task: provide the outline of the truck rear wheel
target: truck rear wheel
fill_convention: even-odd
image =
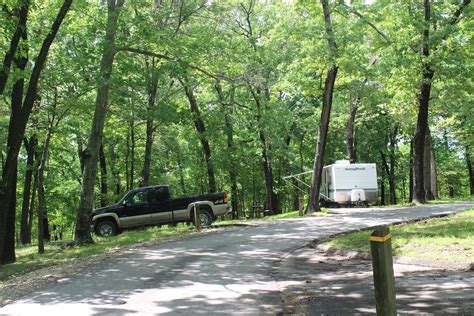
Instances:
[[[213,220],[212,216],[209,212],[209,211],[208,211],[204,209],[200,210],[200,217],[199,215],[201,226],[202,228],[208,227],[212,224]],[[193,221],[195,224],[194,218]]]

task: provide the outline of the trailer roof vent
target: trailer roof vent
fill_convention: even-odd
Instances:
[[[350,164],[350,161],[348,160],[338,160],[334,163],[337,165],[346,165]]]

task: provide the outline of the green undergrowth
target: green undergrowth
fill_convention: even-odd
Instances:
[[[68,246],[67,243],[61,244],[49,244],[45,246],[45,253],[41,255],[37,253],[37,246],[30,246],[17,248],[16,252],[17,258],[16,263],[0,266],[0,281],[16,275],[17,276],[39,269],[69,262],[78,258],[91,256],[102,253],[111,252],[125,246],[146,241],[175,236],[183,236],[195,231],[193,226],[188,227],[179,223],[177,227],[164,226],[160,228],[154,227],[138,230],[126,231],[118,236],[107,238],[103,238],[94,236],[95,243],[91,245],[79,246]],[[3,286],[0,282],[0,288]]]
[[[470,263],[474,262],[474,208],[465,211],[440,218],[434,218],[414,223],[391,226],[392,245],[393,255],[420,258],[434,260],[443,260]],[[370,252],[369,237],[372,231],[364,231],[343,236],[333,239],[327,243],[333,247],[341,249],[347,249],[360,252]]]

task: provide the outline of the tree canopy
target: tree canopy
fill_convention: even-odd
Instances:
[[[230,192],[234,219],[253,208],[267,209],[274,214],[298,208],[299,196],[307,198],[309,211],[315,209],[320,191],[310,200],[310,190],[299,182],[289,186],[282,177],[314,169],[313,188],[319,187],[317,168],[340,159],[377,163],[380,203],[419,202],[441,197],[464,197],[474,194],[472,160],[474,156],[473,52],[471,48],[473,28],[471,0],[347,1],[294,1],[123,0],[59,1],[10,0],[2,2],[0,13],[0,95],[0,166],[2,173],[0,185],[0,256],[2,264],[14,261],[14,243],[28,243],[37,236],[48,239],[74,239],[85,244],[92,241],[88,228],[88,213],[94,208],[116,202],[131,188],[155,184],[170,184],[175,195],[188,195],[216,191]],[[311,175],[307,175],[303,182],[311,183]]]

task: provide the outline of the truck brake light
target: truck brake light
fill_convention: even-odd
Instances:
[[[226,193],[224,193],[224,201],[223,199],[224,203],[226,203],[228,202],[228,197]]]

